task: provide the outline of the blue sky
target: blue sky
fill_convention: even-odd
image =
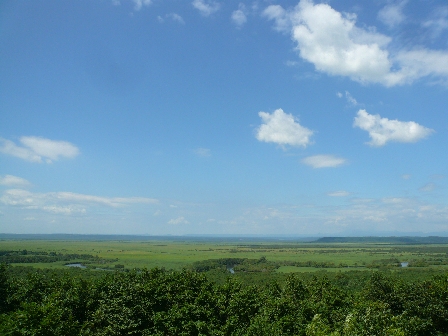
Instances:
[[[448,197],[447,188],[448,160],[448,6],[445,0],[361,1],[216,1],[140,0],[6,1],[0,2],[0,220],[0,233],[196,234],[317,235],[395,234],[448,234]]]

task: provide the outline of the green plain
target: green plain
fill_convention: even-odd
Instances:
[[[241,241],[229,242],[179,241],[83,241],[75,240],[71,241],[39,240],[0,240],[0,250],[7,251],[19,251],[24,250],[53,252],[67,254],[89,254],[103,258],[107,261],[98,267],[112,268],[117,264],[124,265],[126,269],[163,267],[167,269],[179,270],[190,265],[195,262],[213,259],[232,258],[240,258],[257,259],[264,257],[271,262],[309,262],[334,263],[335,267],[328,267],[324,268],[314,267],[281,266],[275,271],[281,273],[320,271],[324,270],[329,271],[367,270],[365,266],[386,259],[395,259],[401,262],[408,262],[412,260],[438,260],[435,265],[428,266],[446,269],[448,262],[448,245],[443,244],[419,245],[410,245],[337,243],[325,244],[286,242],[249,242]],[[66,262],[59,261],[51,263],[42,263],[12,264],[23,266],[32,266],[38,268],[65,268]]]

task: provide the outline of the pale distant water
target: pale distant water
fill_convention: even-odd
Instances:
[[[75,264],[70,264],[64,265],[70,267],[86,268],[87,267],[79,263],[73,263]]]
[[[408,267],[408,264],[410,263],[406,262],[401,262],[401,267]]]

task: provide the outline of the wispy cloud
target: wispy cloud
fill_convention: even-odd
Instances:
[[[185,24],[185,22],[184,20],[179,14],[175,13],[168,13],[170,14],[166,14],[163,18],[162,16],[157,16],[157,18],[160,23],[164,23],[166,18],[177,23],[181,24]]]
[[[320,168],[337,167],[342,165],[346,163],[346,159],[338,157],[331,155],[317,155],[313,156],[310,156],[303,159],[302,162],[303,163],[310,166],[314,168]]]
[[[433,183],[427,183],[427,184],[418,189],[424,192],[430,192],[436,189],[436,185]]]
[[[4,192],[0,199],[3,204],[13,206],[18,206],[27,209],[42,210],[48,212],[65,214],[82,213],[86,213],[86,208],[98,205],[115,208],[119,208],[134,204],[157,204],[159,200],[155,199],[138,197],[105,197],[67,192],[34,193],[23,189],[9,189]]]
[[[422,26],[426,28],[430,29],[433,37],[438,37],[442,31],[448,29],[448,6],[443,6],[445,7],[441,7],[437,8],[433,11],[432,18],[423,22]]]
[[[30,182],[25,179],[16,176],[10,175],[5,175],[4,177],[0,176],[0,185],[8,186],[25,187],[30,185]]]
[[[183,216],[179,217],[178,217],[174,219],[169,220],[168,223],[168,224],[175,225],[185,224],[189,224],[189,220],[188,222]]]
[[[220,9],[220,5],[219,3],[215,1],[195,0],[191,3],[201,14],[202,15],[207,17],[216,12]]]
[[[259,141],[276,143],[282,146],[287,145],[302,147],[305,147],[311,143],[311,137],[313,132],[305,127],[301,126],[298,119],[291,114],[287,114],[281,109],[277,109],[271,114],[264,112],[259,112],[259,115],[264,123],[257,129],[256,137]]]
[[[345,197],[350,195],[350,193],[346,191],[333,191],[335,192],[331,192],[327,194],[328,196],[335,197]]]
[[[357,106],[358,104],[357,100],[349,93],[351,92],[345,91],[345,96],[347,100],[348,103],[353,106]]]
[[[395,27],[404,21],[406,17],[403,13],[403,9],[407,2],[407,0],[404,0],[397,3],[388,4],[379,11],[378,15],[378,19],[386,25],[391,28]]]
[[[185,24],[185,22],[183,18],[179,14],[175,13],[168,13],[170,14],[166,14],[163,18],[162,16],[158,16],[157,18],[160,23],[164,23],[165,22],[165,18],[180,24]]]
[[[194,150],[194,152],[197,156],[204,157],[210,157],[211,155],[211,150],[206,148],[198,148]]]
[[[133,0],[134,4],[134,10],[137,11],[141,10],[143,6],[148,6],[152,4],[152,0]]]
[[[79,153],[79,149],[74,145],[68,142],[52,140],[40,137],[28,136],[24,136],[19,139],[22,146],[16,144],[12,141],[6,139],[0,138],[0,152],[4,154],[10,155],[32,162],[40,163],[44,161],[48,163],[59,160],[61,157],[70,158],[76,157]]]
[[[383,146],[389,141],[393,141],[405,143],[410,143],[418,141],[428,136],[435,131],[420,125],[412,121],[405,122],[396,120],[392,120],[385,118],[381,118],[380,115],[371,115],[365,110],[359,110],[356,117],[354,119],[353,127],[358,127],[368,132],[371,139],[369,145],[378,147]]]
[[[239,28],[241,27],[247,22],[246,9],[245,5],[242,3],[240,3],[237,10],[233,11],[231,17],[232,22]]]
[[[345,76],[362,83],[379,83],[387,86],[391,86],[409,83],[426,76],[432,76],[448,82],[448,51],[439,51],[422,48],[416,50],[412,48],[399,50],[390,54],[387,48],[392,38],[379,33],[372,29],[360,28],[356,26],[356,14],[340,13],[326,3],[315,4],[310,0],[302,0],[294,9],[286,10],[278,5],[270,5],[263,11],[263,16],[275,22],[274,28],[279,31],[291,34],[291,38],[297,45],[297,49],[301,58],[313,64],[317,71],[337,76]],[[395,17],[390,10],[388,19],[390,23],[399,21],[397,12],[395,10]]]
[[[345,97],[347,101],[350,105],[355,106],[359,105],[359,104],[355,98],[351,95],[349,91],[345,91]],[[342,92],[337,92],[337,96],[340,98],[344,97],[344,94],[340,93]]]

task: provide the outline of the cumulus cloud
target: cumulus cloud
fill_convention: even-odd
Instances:
[[[287,114],[281,109],[277,109],[271,114],[264,112],[259,112],[259,116],[261,117],[263,124],[257,129],[256,138],[260,141],[277,143],[282,146],[287,145],[302,147],[305,147],[312,143],[310,138],[314,132],[300,125],[298,119],[291,114]]]
[[[148,6],[152,4],[152,0],[133,0],[134,4],[134,10],[137,11],[141,10],[143,6]]]
[[[316,155],[314,156],[310,156],[303,159],[302,162],[303,163],[310,166],[314,168],[318,168],[337,167],[346,163],[346,159],[338,157],[331,155]]]
[[[350,193],[346,191],[334,191],[336,192],[331,192],[327,194],[328,196],[335,197],[345,197],[350,195]]]
[[[168,223],[169,224],[174,225],[185,224],[189,224],[189,222],[182,216],[174,219],[169,220]]]
[[[403,1],[393,4],[389,4],[384,7],[379,11],[378,15],[378,19],[384,23],[386,25],[392,28],[401,23],[405,20],[405,16],[403,13],[403,9],[407,2],[407,0],[403,0]]]
[[[278,5],[270,5],[263,11],[263,16],[275,22],[274,28],[279,31],[291,34],[292,40],[296,43],[298,52],[301,58],[313,64],[317,71],[336,76],[345,76],[362,83],[378,83],[388,86],[410,83],[415,80],[425,76],[441,77],[446,80],[448,76],[448,52],[424,49],[418,50],[403,50],[390,54],[387,48],[391,38],[377,32],[372,28],[364,29],[356,26],[356,14],[340,13],[326,3],[315,4],[310,0],[301,0],[299,4],[291,10],[286,10]],[[389,13],[389,20],[392,20],[393,15]],[[394,19],[397,20],[397,14]]]
[[[0,138],[0,152],[4,154],[11,155],[28,161],[40,163],[44,161],[51,164],[53,161],[57,161],[60,157],[73,158],[79,154],[79,149],[74,145],[65,141],[56,141],[40,137],[28,136],[22,136],[19,140],[22,146],[16,144],[12,141],[6,139]]]
[[[193,0],[192,5],[197,9],[198,9],[201,14],[202,15],[207,17],[216,12],[220,9],[220,4],[214,1],[197,0]]]
[[[0,185],[10,186],[25,187],[31,184],[30,183],[30,182],[25,179],[16,176],[10,175],[5,175],[4,177],[0,176]]]
[[[246,9],[244,4],[242,3],[240,3],[238,8],[239,9],[232,12],[231,19],[236,26],[239,27],[243,26],[246,22],[247,20],[246,13]]]
[[[23,189],[10,189],[5,191],[0,198],[0,202],[6,205],[17,206],[28,209],[42,210],[48,212],[64,214],[81,213],[85,213],[88,207],[101,205],[116,208],[124,207],[131,204],[157,204],[158,200],[149,198],[137,197],[129,197],[125,198],[115,197],[105,197],[67,192],[34,193]]]
[[[396,120],[392,120],[385,118],[381,118],[380,115],[371,115],[365,110],[359,110],[356,117],[354,119],[353,127],[358,127],[368,132],[371,139],[369,143],[372,146],[380,147],[385,145],[389,141],[393,141],[405,143],[410,143],[418,141],[430,135],[434,130],[424,127],[413,121],[405,122]]]

